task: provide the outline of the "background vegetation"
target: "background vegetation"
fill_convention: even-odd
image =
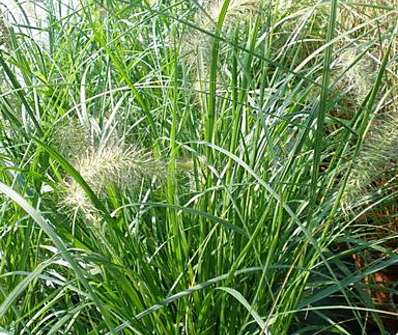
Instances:
[[[394,279],[397,256],[395,205],[397,194],[397,1],[287,1],[233,0],[195,1],[84,0],[77,8],[64,11],[56,0],[38,4],[47,17],[46,24],[38,25],[26,15],[15,21],[6,9],[1,29],[0,76],[0,326],[8,334],[386,334],[397,329],[396,290]]]

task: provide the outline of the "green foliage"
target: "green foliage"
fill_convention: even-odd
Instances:
[[[7,30],[7,47],[0,50],[0,226],[0,328],[15,334],[310,334],[321,333],[358,334],[366,331],[370,315],[378,332],[386,334],[382,316],[396,313],[377,305],[364,287],[367,277],[396,263],[397,255],[381,241],[392,236],[369,240],[356,225],[358,217],[370,210],[376,200],[381,207],[395,199],[396,155],[396,68],[397,29],[390,22],[398,18],[394,9],[380,1],[380,6],[344,2],[232,0],[220,1],[82,1],[80,9],[60,18],[56,0],[47,2],[48,27],[41,32],[48,37],[48,45],[17,28],[34,29],[28,25]],[[380,250],[389,257],[377,259],[360,269],[354,266],[351,256],[366,250]],[[388,182],[367,186],[386,170],[390,172]],[[350,245],[349,251],[337,247],[341,244]],[[344,11],[353,18],[349,26]]]

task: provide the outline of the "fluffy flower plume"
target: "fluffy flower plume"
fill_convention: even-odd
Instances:
[[[160,178],[163,167],[160,161],[156,160],[147,152],[134,146],[128,145],[121,140],[117,141],[113,140],[98,146],[91,144],[87,144],[84,150],[82,146],[64,145],[60,151],[64,154],[71,158],[72,164],[89,186],[100,199],[105,199],[107,195],[107,191],[111,186],[121,192],[133,191],[140,187],[143,183],[149,182],[156,177]],[[76,213],[81,213],[88,219],[95,219],[95,209],[87,195],[78,182],[73,179],[66,179],[62,186],[62,194],[61,207],[71,210]],[[81,130],[75,129],[74,133],[78,135],[74,142],[80,142],[79,137],[85,138]],[[84,143],[88,143],[87,139]]]
[[[359,199],[365,200],[373,194],[389,187],[390,180],[396,178],[398,146],[398,134],[397,130],[398,120],[398,112],[393,110],[391,100],[388,104],[384,100],[379,102],[378,112],[372,123],[349,179],[347,183],[344,207],[349,210],[353,204],[357,204]],[[344,106],[350,115],[344,115],[351,119],[357,108],[364,100],[370,91],[375,80],[376,66],[375,62],[365,53],[360,48],[354,47],[350,47],[340,54],[335,63],[335,78],[340,78],[336,84],[337,90],[343,93],[343,97],[339,104]]]
[[[59,151],[63,156],[69,160],[74,160],[80,155],[93,145],[92,140],[91,142],[89,131],[84,127],[76,122],[67,122],[66,124],[57,126],[54,131],[53,138],[53,144],[57,147]]]
[[[355,166],[347,183],[346,200],[346,207],[349,208],[351,203],[357,203],[359,198],[368,196],[373,192],[378,192],[391,186],[392,181],[396,180],[398,171],[398,133],[397,129],[398,123],[398,117],[395,113],[390,117],[385,116],[385,120],[375,120],[374,130],[369,133]]]
[[[361,51],[356,48],[352,47],[346,50],[339,56],[335,65],[338,70],[337,74],[342,76],[341,80],[337,84],[337,88],[344,91],[349,98],[359,103],[361,103],[369,92],[372,86],[374,77],[371,75],[374,71],[374,67],[370,59],[365,55],[361,55]]]
[[[7,43],[9,34],[9,29],[4,21],[2,17],[0,17],[0,46]]]
[[[228,7],[226,14],[225,21],[225,25],[229,26],[234,24],[241,20],[246,20],[250,15],[260,10],[261,0],[231,0]],[[206,26],[218,21],[225,1],[223,0],[217,0],[213,1],[208,1],[205,5],[206,13],[202,13],[198,18],[198,21],[205,24]]]
[[[187,65],[193,80],[193,90],[198,93],[197,97],[202,104],[209,87],[209,63],[213,40],[212,36],[195,29],[189,29],[182,38],[181,49],[185,65]],[[238,27],[243,29],[248,26],[249,21],[259,13],[262,5],[262,0],[231,0],[228,6],[222,28],[224,34]],[[194,25],[213,34],[221,14],[225,1],[223,0],[205,0],[200,3],[201,7],[196,14],[194,18]],[[217,77],[217,94],[221,94],[225,89],[223,86],[222,72],[220,71]],[[228,43],[221,43],[221,48],[219,52],[220,59],[224,58],[230,49]]]
[[[227,30],[242,22],[247,21],[260,11],[262,0],[231,0],[228,7],[222,29]],[[208,35],[191,28],[183,38],[183,53],[196,56],[193,58],[188,56],[187,63],[190,65],[197,63],[198,52],[208,53],[210,50],[211,39]],[[217,22],[220,16],[225,0],[209,0],[202,3],[202,7],[195,16],[194,20],[194,24],[202,29],[209,31],[214,31]]]

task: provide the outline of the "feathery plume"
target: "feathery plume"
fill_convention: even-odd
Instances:
[[[63,156],[69,160],[73,160],[77,158],[80,154],[84,152],[94,144],[90,139],[90,135],[88,129],[80,124],[72,121],[65,124],[55,127],[54,133],[52,135],[52,141],[54,145]]]
[[[260,0],[231,0],[226,13],[223,26],[223,30],[226,31],[242,22],[246,22],[252,18],[254,14],[260,12],[262,1]],[[191,28],[183,38],[182,49],[184,55],[188,55],[186,62],[190,65],[197,63],[197,57],[199,52],[208,53],[211,48],[211,39],[208,35]],[[217,22],[220,16],[225,0],[209,0],[203,2],[203,8],[195,15],[194,22],[195,25],[207,31],[214,31]]]
[[[358,103],[362,102],[371,89],[374,78],[371,74],[374,72],[374,67],[370,58],[365,55],[361,55],[360,50],[354,47],[350,47],[343,52],[341,54],[337,59],[335,66],[337,74],[342,77],[337,84],[337,89],[341,90],[345,92],[346,97],[353,99]]]
[[[198,93],[198,102],[203,103],[204,94],[207,93],[209,85],[209,63],[212,46],[213,37],[195,29],[189,29],[187,33],[182,37],[181,50],[185,64],[188,66],[188,70],[193,78],[193,90]],[[236,27],[243,27],[261,10],[262,0],[231,0],[226,13],[222,29],[224,33],[230,31]],[[225,2],[224,0],[208,0],[201,3],[201,10],[194,16],[194,25],[202,29],[210,32],[214,32]],[[222,70],[217,77],[217,94],[222,94],[224,87],[222,77]],[[221,44],[221,48],[219,53],[220,58],[224,57],[228,48],[228,44]]]
[[[1,16],[0,19],[0,46],[1,46],[7,43],[9,39],[9,29],[6,24],[3,18]]]
[[[351,208],[356,204],[361,197],[365,197],[373,192],[379,192],[391,186],[391,182],[397,178],[398,168],[398,120],[395,112],[391,116],[383,115],[384,120],[375,120],[373,126],[373,130],[370,131],[361,150],[361,153],[348,181],[346,187],[345,208]]]
[[[84,129],[77,128],[70,128],[69,135],[59,135],[61,140],[60,151],[71,160],[72,164],[96,195],[101,199],[106,199],[108,187],[113,187],[122,192],[132,191],[138,188],[144,183],[150,182],[154,178],[161,178],[163,169],[161,162],[152,158],[151,154],[135,146],[129,145],[124,142],[123,138],[116,141],[112,139],[98,145],[90,142]],[[73,179],[66,179],[61,187],[61,207],[71,210],[76,214],[81,213],[84,217],[90,221],[95,221],[96,211],[90,200],[78,182]],[[65,143],[65,137],[74,139],[71,143]]]
[[[243,20],[247,20],[250,16],[249,14],[257,13],[260,10],[261,2],[260,0],[231,0],[228,7],[225,18],[225,23],[226,27],[233,25]],[[222,9],[224,5],[225,0],[217,0],[213,1],[209,1],[205,9],[205,13],[203,13],[198,17],[198,21],[202,23],[206,26],[210,26],[216,22],[217,22],[221,14]]]

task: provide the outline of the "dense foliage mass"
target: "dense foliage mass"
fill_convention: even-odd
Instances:
[[[390,334],[398,329],[397,261],[398,121],[398,3],[394,0],[360,1],[200,0],[85,0],[72,6],[49,0],[17,5],[18,16],[3,2],[0,35],[0,332],[8,334],[273,334]],[[31,11],[39,11],[42,19],[36,21]]]

